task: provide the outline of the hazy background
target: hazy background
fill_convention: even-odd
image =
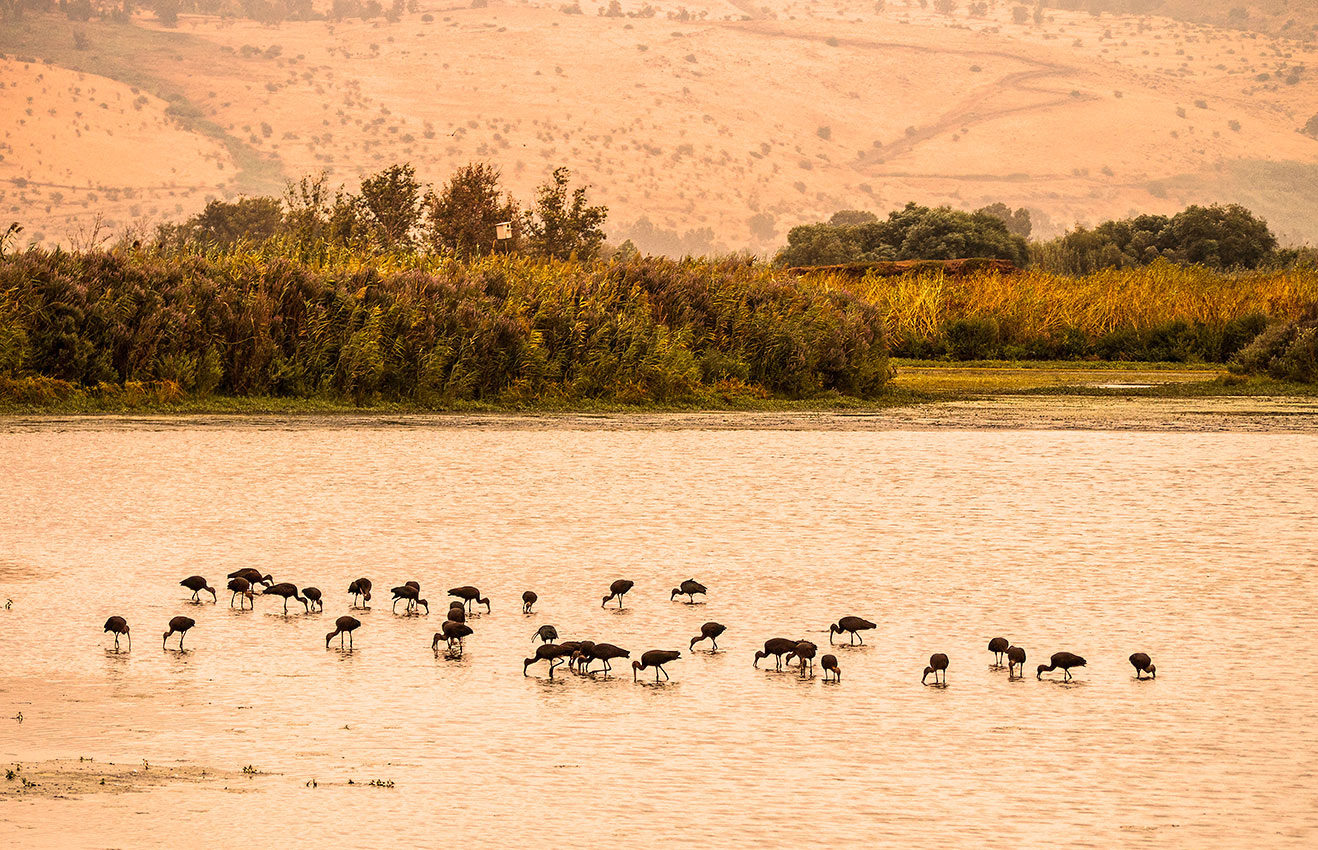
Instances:
[[[749,249],[765,255],[783,244],[789,228],[851,207],[885,213],[909,200],[971,210],[998,201],[1031,210],[1035,238],[1130,213],[1175,211],[1190,203],[1239,202],[1265,217],[1284,244],[1318,242],[1318,10],[1301,0],[1050,0],[1046,4],[954,1],[778,2],[695,0],[596,4],[340,0],[159,0],[151,4],[0,0],[0,217],[25,224],[24,241],[86,243],[99,222],[109,234],[193,215],[210,199],[279,192],[285,180],[321,171],[348,187],[395,162],[410,161],[423,181],[442,183],[457,166],[483,159],[502,168],[504,186],[525,201],[559,164],[590,185],[591,201],[609,206],[609,240],[631,239],[643,251],[676,254]]]

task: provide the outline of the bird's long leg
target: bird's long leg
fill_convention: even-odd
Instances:
[[[711,639],[714,651],[715,650],[717,650],[717,646],[716,639],[712,638]]]

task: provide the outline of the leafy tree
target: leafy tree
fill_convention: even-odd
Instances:
[[[425,201],[428,240],[432,247],[453,252],[461,256],[479,256],[495,250],[503,251],[515,249],[520,238],[521,220],[517,204],[511,197],[502,195],[499,184],[501,175],[499,168],[487,163],[471,163],[459,169],[439,193],[428,193]],[[496,224],[512,221],[514,231],[512,239],[505,243],[496,243]]]
[[[170,236],[179,241],[197,241],[221,247],[230,247],[239,242],[261,243],[280,231],[283,219],[280,202],[274,198],[261,196],[252,198],[241,198],[232,202],[213,200],[199,213],[174,230],[163,228],[158,232],[168,240]]]
[[[1003,221],[1009,231],[1014,234],[1028,239],[1032,231],[1032,223],[1029,211],[1024,208],[1018,208],[1013,212],[1005,203],[997,202],[980,209],[979,212],[991,215]]]
[[[384,250],[407,250],[414,246],[414,234],[422,219],[422,188],[411,165],[405,163],[394,165],[364,180],[357,198],[363,219],[376,246]]]
[[[579,187],[572,191],[570,201],[568,187],[571,175],[567,167],[559,167],[554,171],[550,181],[538,188],[535,208],[524,214],[524,226],[531,250],[542,255],[563,259],[574,255],[581,259],[591,259],[597,254],[604,240],[603,224],[607,217],[607,207],[588,205],[585,188]]]
[[[972,214],[943,207],[933,209],[910,203],[905,208],[892,212],[885,221],[861,211],[845,211],[835,215],[829,223],[796,227],[789,232],[787,246],[778,255],[778,261],[793,266],[918,259],[948,259],[979,257],[1008,259],[1020,265],[1028,258],[1025,238],[1010,232],[1002,219],[983,211]]]
[[[830,217],[829,224],[835,226],[857,225],[875,222],[878,222],[878,217],[873,213],[867,211],[857,210],[843,210],[835,213]]]

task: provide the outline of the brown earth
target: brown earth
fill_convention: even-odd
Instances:
[[[997,201],[1034,210],[1037,234],[1135,212],[1171,212],[1191,202],[1240,201],[1263,214],[1287,242],[1318,241],[1318,141],[1297,132],[1318,108],[1318,51],[1313,42],[1157,18],[1049,10],[1042,25],[1014,24],[1010,4],[997,4],[984,19],[890,1],[880,13],[874,3],[660,3],[655,17],[604,17],[588,2],[582,15],[560,13],[557,4],[462,8],[425,1],[399,21],[286,22],[278,26],[184,15],[177,30],[164,30],[148,15],[132,26],[33,14],[0,27],[0,115],[0,216],[26,224],[25,236],[46,241],[86,238],[99,211],[108,234],[196,212],[208,198],[277,191],[283,179],[323,170],[347,185],[396,161],[411,161],[425,180],[438,182],[465,162],[482,158],[501,166],[507,187],[524,200],[560,164],[591,185],[591,200],[610,206],[610,238],[633,238],[642,249],[677,253],[742,248],[765,253],[784,243],[787,229],[849,207],[885,212],[910,200],[969,209]]]

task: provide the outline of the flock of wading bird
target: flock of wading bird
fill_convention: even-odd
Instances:
[[[524,676],[534,663],[548,662],[549,679],[562,664],[579,673],[612,672],[611,661],[630,658],[631,652],[613,644],[590,641],[560,641],[556,627],[545,623],[531,637],[542,642],[532,657],[524,659]],[[323,611],[323,593],[317,588],[274,582],[272,577],[250,567],[229,574],[230,606],[254,607],[257,594],[282,597],[285,615],[291,598],[303,603],[305,612]],[[478,603],[490,611],[490,601],[473,585],[449,589],[448,596],[455,597],[440,631],[433,633],[432,648],[437,653],[442,640],[451,656],[461,657],[464,639],[475,634],[466,617]],[[771,637],[755,655],[754,665],[772,655],[779,671],[796,659],[802,676],[813,676],[818,647],[812,641]],[[997,636],[987,643],[999,669],[1006,659],[1009,678],[1023,678],[1026,651]],[[670,678],[663,666],[682,657],[680,650],[648,650],[631,663],[634,682],[639,672],[653,667],[656,681]],[[405,603],[404,613],[416,615],[421,607],[429,614],[428,601],[420,596],[420,583],[410,581],[391,589],[395,614],[400,601]],[[848,634],[850,645],[865,643],[860,633],[877,627],[874,622],[855,616],[845,616],[829,627],[830,646],[834,635]],[[1074,679],[1070,670],[1088,665],[1085,658],[1069,652],[1052,653],[1050,663],[1037,665],[1037,680],[1046,672],[1062,670],[1065,682]],[[351,650],[353,634],[363,623],[347,614],[336,619],[334,631],[326,634],[326,649],[335,636]],[[359,578],[351,582],[346,592],[352,597],[352,608],[369,609],[373,585],[369,578]],[[949,659],[945,653],[934,653],[924,669],[921,681],[924,685],[932,673],[935,685],[945,685]],[[177,633],[181,651],[186,633],[197,625],[193,617],[175,616],[163,634],[162,647]],[[690,652],[700,641],[710,640],[713,652],[718,650],[717,639],[727,630],[725,625],[711,621],[702,625],[700,634],[690,639]],[[192,592],[191,602],[199,602],[201,592],[211,593],[213,605],[218,595],[203,576],[193,575],[178,583]],[[689,578],[671,591],[670,601],[686,595],[688,604],[694,604],[695,595],[708,595],[706,586]],[[632,580],[614,580],[600,603],[602,608],[615,599],[621,610],[624,596],[634,588]],[[121,635],[131,648],[130,626],[122,616],[110,616],[103,630],[113,634],[117,652]],[[1156,677],[1156,668],[1147,653],[1138,652],[1128,656],[1138,679]],[[840,682],[841,672],[836,655],[826,654],[818,659],[826,680]],[[522,594],[523,614],[532,614],[538,595],[529,589]],[[590,666],[598,660],[602,669],[591,672]]]

